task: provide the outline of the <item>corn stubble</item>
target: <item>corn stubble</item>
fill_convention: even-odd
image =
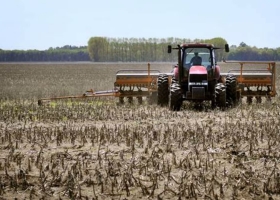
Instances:
[[[132,104],[116,105],[117,100],[112,98],[94,99],[87,102],[62,101],[38,107],[35,100],[0,100],[0,197],[16,199],[140,199],[277,199],[280,195],[280,133],[280,115],[279,100],[277,96],[272,103],[265,102],[261,104],[254,103],[250,105],[243,104],[225,111],[206,109],[200,111],[196,110],[189,104],[184,104],[184,110],[179,112],[171,112],[166,108],[145,104],[139,106],[136,101]]]

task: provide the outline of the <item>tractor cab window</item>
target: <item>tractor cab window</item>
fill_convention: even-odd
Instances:
[[[186,50],[185,48],[184,59],[184,68],[188,69],[192,66],[197,65],[203,66],[207,68],[211,67],[211,53],[210,49],[206,48],[187,48]]]

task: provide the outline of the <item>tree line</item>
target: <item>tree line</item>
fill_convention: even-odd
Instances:
[[[39,62],[60,61],[64,62],[75,61],[113,62],[177,62],[177,54],[175,50],[170,54],[167,53],[167,46],[170,44],[175,47],[179,44],[193,42],[211,43],[218,47],[222,47],[228,42],[224,39],[219,37],[205,40],[197,39],[194,40],[170,37],[166,38],[118,38],[96,37],[91,37],[88,42],[88,46],[76,46],[66,45],[62,47],[50,48],[47,50],[42,51],[38,50],[0,50],[0,62]],[[216,51],[216,58],[219,62],[223,59],[244,61],[248,60],[265,61],[280,61],[280,48],[273,49],[269,48],[262,48],[252,47],[243,42],[238,45],[240,46],[232,45],[230,47],[230,52],[226,53],[223,51]]]
[[[189,39],[173,38],[173,37],[157,39],[159,38],[148,38],[150,39],[142,38],[113,38],[95,37],[91,37],[88,42],[88,50],[91,60],[98,62],[110,61],[111,62],[144,62],[177,62],[177,52],[175,51],[171,54],[167,54],[167,46],[171,45],[176,48],[178,44],[193,42],[211,43],[215,45],[223,47],[227,43],[225,39],[221,38],[215,38],[207,40],[201,40],[197,39],[193,41]],[[218,60],[220,60],[227,55],[222,51],[218,51],[216,55]]]
[[[254,46],[252,47],[243,42],[241,42],[239,46],[233,45],[230,48],[230,52],[227,57],[228,60],[232,60],[249,61],[280,61],[280,47],[276,48],[277,49],[267,48],[258,48]]]
[[[66,46],[53,48],[52,47],[47,50],[39,51],[41,50],[1,50],[0,48],[0,62],[48,62],[52,61],[56,62],[65,61],[90,61],[90,58],[87,50],[87,46],[83,46],[79,47],[75,46],[65,45]]]

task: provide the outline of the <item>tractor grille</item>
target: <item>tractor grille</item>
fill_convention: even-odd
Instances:
[[[188,90],[192,92],[192,98],[199,99],[200,99],[205,97],[205,90],[207,90],[208,86],[207,74],[190,74],[189,78],[188,89]]]
[[[190,82],[201,82],[206,81],[207,83],[207,74],[190,74],[189,81]]]
[[[203,87],[192,87],[192,98],[195,99],[205,99],[205,88]]]

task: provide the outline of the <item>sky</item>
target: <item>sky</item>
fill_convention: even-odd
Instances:
[[[243,42],[250,46],[274,48],[280,47],[280,0],[272,0],[195,0],[118,0],[1,0],[0,13],[0,49],[9,50],[25,50],[32,49],[45,50],[51,47],[60,47],[65,45],[86,46],[90,37],[129,38],[166,38],[171,37],[191,39],[210,39],[216,37],[220,37],[225,38],[229,45],[238,45]]]

